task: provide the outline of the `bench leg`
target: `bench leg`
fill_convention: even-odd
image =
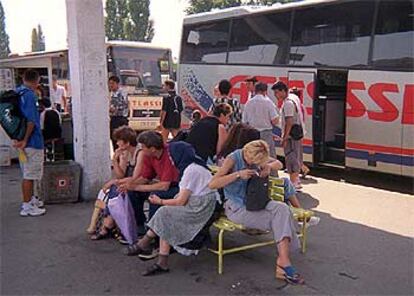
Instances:
[[[301,233],[302,231],[302,245],[301,252],[304,254],[306,252],[306,248],[307,232],[307,224],[306,217],[303,222],[302,228]]]
[[[224,257],[223,250],[223,240],[224,230],[221,229],[219,232],[218,239],[218,274],[220,274],[221,275],[223,271],[223,255]]]

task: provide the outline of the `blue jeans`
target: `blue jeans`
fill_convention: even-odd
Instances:
[[[174,198],[177,193],[178,195],[179,189],[180,188],[176,185],[173,186],[172,186],[166,191],[159,191],[151,192],[151,194],[154,194],[158,196],[162,199],[170,199]],[[151,219],[160,206],[161,205],[158,205],[150,204],[149,213],[149,220]]]

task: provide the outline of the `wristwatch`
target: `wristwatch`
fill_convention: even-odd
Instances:
[[[236,178],[236,179],[240,179],[241,177],[240,173],[238,172],[237,171]]]

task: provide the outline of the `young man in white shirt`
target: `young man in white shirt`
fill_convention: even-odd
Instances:
[[[301,189],[299,175],[301,168],[301,155],[302,151],[301,144],[302,146],[301,140],[294,140],[290,135],[293,124],[299,124],[303,127],[300,113],[299,112],[300,106],[297,106],[296,102],[288,97],[288,89],[286,84],[278,80],[272,87],[275,96],[278,100],[283,102],[281,109],[282,137],[282,145],[284,149],[286,167],[289,174],[291,182],[294,184],[296,189]]]
[[[270,156],[276,159],[276,150],[274,141],[273,136],[273,126],[277,125],[279,120],[279,115],[276,106],[267,95],[267,84],[260,82],[255,85],[255,96],[248,100],[244,108],[242,116],[242,122],[248,124],[258,130],[260,134],[261,139],[265,141],[269,146],[270,152]]]
[[[52,85],[50,88],[50,99],[53,105],[53,108],[60,112],[64,112],[66,109],[66,92],[64,87],[57,84],[57,77],[53,74],[52,81]]]

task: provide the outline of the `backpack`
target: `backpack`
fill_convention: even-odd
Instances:
[[[26,119],[20,110],[20,97],[26,92],[24,91],[19,93],[13,90],[9,90],[1,93],[0,96],[0,124],[6,133],[12,140],[16,140],[18,141],[23,140],[26,132],[26,127],[27,121]]]

